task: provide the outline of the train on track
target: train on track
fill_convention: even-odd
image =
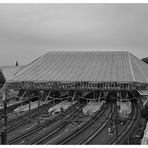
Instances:
[[[105,104],[105,101],[103,101],[99,102],[92,100],[94,101],[89,101],[87,105],[83,108],[83,113],[86,115],[90,115],[94,113],[99,109],[100,109],[104,102]]]
[[[76,101],[74,102],[72,102],[65,100],[60,103],[50,108],[49,109],[48,111],[49,115],[54,115],[58,114],[63,111],[65,110],[72,105],[76,103]]]
[[[107,99],[106,94],[99,92],[88,91],[80,92],[74,92],[62,91],[60,92],[56,91],[52,91],[46,93],[40,101],[40,106],[38,109],[38,100],[36,96],[30,103],[31,108],[30,111],[30,116],[28,112],[29,108],[29,103],[21,104],[15,108],[13,113],[18,111],[26,113],[15,120],[12,125],[12,119],[11,121],[11,125],[8,121],[8,132],[12,135],[8,139],[8,144],[113,144],[117,143],[116,138],[118,133],[118,143],[123,143],[126,141],[127,137],[133,130],[136,118],[138,119],[137,114],[137,107],[134,105],[138,102],[135,100],[130,101],[129,99],[118,100],[116,100],[120,98],[116,96],[112,99]],[[11,133],[20,133],[17,131],[24,129],[24,133],[21,133],[17,135]],[[109,128],[115,130],[110,134],[108,131]],[[26,128],[26,123],[32,127],[27,129]],[[38,126],[31,126],[33,124],[37,125],[35,121],[39,122]],[[111,96],[108,94],[108,98]],[[32,122],[26,122],[30,120]],[[106,135],[107,131],[109,133]],[[118,117],[115,116],[118,114]]]
[[[131,113],[132,109],[131,101],[123,101],[125,102],[121,101],[117,101],[117,105],[118,113],[120,119],[124,119],[128,118],[130,113]]]

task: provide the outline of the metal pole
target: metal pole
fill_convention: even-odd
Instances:
[[[38,126],[40,123],[40,118],[39,120],[40,115],[39,117],[40,109],[39,111],[40,101],[40,97],[38,97]]]
[[[53,107],[55,105],[54,98],[53,99]]]
[[[73,103],[76,95],[76,91],[74,91],[74,93],[72,97],[72,101]]]
[[[99,99],[99,103],[100,103],[101,93],[101,89],[100,91]]]
[[[116,132],[116,144],[118,144],[118,118],[117,105],[117,100],[116,102],[115,110],[116,114],[115,120]],[[119,93],[121,93],[121,91],[120,89]],[[120,100],[121,98],[121,94],[120,95]]]
[[[129,145],[130,144],[129,137],[128,135],[127,144]]]
[[[68,99],[67,102],[69,100],[70,94],[70,89],[68,92]]]
[[[7,87],[6,85],[5,95],[3,99],[5,100],[3,100],[4,108],[4,129],[2,133],[2,144],[6,145],[7,143]]]
[[[95,89],[94,91],[94,100],[95,98]]]
[[[31,122],[31,112],[30,114],[31,108],[31,101],[29,92],[28,92],[29,104],[29,120],[27,121]]]
[[[5,93],[4,107],[4,123],[6,130],[7,128],[7,87]]]
[[[118,144],[118,121],[117,108],[117,104],[116,107],[116,118],[115,122],[116,126],[116,144]]]
[[[42,101],[44,94],[44,93],[45,92],[41,91],[41,98],[39,95],[38,100],[38,126],[40,123],[40,114],[39,116],[40,112],[40,98]]]

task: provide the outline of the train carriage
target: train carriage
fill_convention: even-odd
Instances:
[[[117,101],[118,110],[118,114],[121,119],[124,119],[128,118],[129,114],[131,113],[132,109],[131,101],[121,102],[123,101]]]

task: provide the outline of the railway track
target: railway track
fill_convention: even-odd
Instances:
[[[13,110],[19,106],[23,103],[25,103],[23,104],[27,103],[27,100],[16,104],[11,105],[7,107],[7,111],[8,113],[13,111]],[[0,115],[1,117],[4,113],[4,109],[0,109]]]
[[[28,114],[26,115],[22,117],[21,116],[19,120],[17,117],[17,119],[13,121],[14,124],[12,126],[12,120],[11,122],[10,120],[11,125],[8,129],[7,131],[8,133],[18,128],[19,127],[23,126],[24,124],[28,123],[29,119],[28,118]],[[52,103],[49,103],[47,104],[44,106],[45,105],[41,106],[40,107],[39,116],[41,116],[43,114],[47,113],[48,109],[52,106]],[[37,117],[38,115],[37,109],[33,110],[31,113],[30,120],[31,120]]]
[[[135,111],[132,112],[132,116],[130,120],[128,120],[128,122],[124,128],[122,129],[118,135],[118,137],[116,137],[108,144],[124,144],[125,139],[129,138],[128,137],[128,135],[133,126],[134,126],[135,122],[138,118],[137,118],[139,115],[139,111],[136,105],[137,104],[133,104],[133,110]]]
[[[93,134],[94,133],[98,132],[99,129],[102,128],[108,119],[109,118],[111,118],[111,113],[113,109],[113,105],[109,105],[111,104],[107,105],[104,109],[102,109],[100,113],[96,114],[97,115],[93,117],[95,118],[93,118],[86,124],[72,134],[68,137],[62,140],[60,140],[55,144],[82,144],[86,141],[90,139]],[[49,142],[48,144],[50,144]]]
[[[15,109],[22,104],[26,104],[29,103],[29,99],[23,101],[17,102],[16,103],[9,106],[7,106],[7,113],[9,113],[13,111]],[[3,116],[4,112],[4,109],[0,109],[0,116]],[[18,98],[20,97],[16,97],[14,98]],[[31,99],[32,100],[34,97],[31,98]],[[35,95],[35,97],[36,97],[36,96]],[[8,97],[8,99],[9,99],[9,98]]]
[[[104,116],[106,117],[102,119],[101,117],[99,121],[98,119],[96,123],[94,123],[95,130],[94,128],[94,130],[88,137],[80,141],[78,144],[82,144],[80,145],[84,144],[82,145],[90,143],[105,127],[108,127],[108,122],[113,118],[115,110],[115,104],[113,103],[108,106],[109,108],[103,113],[106,113],[102,116],[104,117]]]
[[[79,107],[79,110],[76,104],[72,107],[71,107],[65,111],[64,115],[62,115],[62,114],[58,116],[53,120],[48,121],[42,125],[38,127],[33,128],[33,129],[26,132],[21,135],[19,135],[15,138],[9,139],[8,144],[92,144],[123,144],[125,140],[128,136],[131,129],[137,119],[139,112],[138,107],[137,109],[136,104],[132,104],[132,112],[129,117],[128,121],[123,125],[118,125],[118,135],[115,134],[111,135],[108,134],[108,119],[113,119],[115,115],[116,116],[115,110],[115,106],[114,104],[105,106],[105,110],[103,109],[96,115],[85,123],[81,125],[80,126],[79,128],[73,131],[65,137],[63,133],[63,132],[65,128],[69,123],[68,121],[72,120],[77,117],[80,111],[82,110],[83,106]],[[32,137],[29,141],[25,140],[31,137]]]
[[[10,132],[25,124],[27,121],[28,123],[28,117],[29,113],[27,111],[25,114],[17,118],[16,118],[9,120],[7,124],[8,124],[7,131],[8,132]],[[41,106],[40,107],[40,115],[46,113],[48,109],[48,108],[52,106],[52,102],[50,102]],[[31,110],[30,114],[31,114],[30,118],[32,119],[38,116],[38,114],[37,109],[32,109],[34,110]],[[1,124],[0,127],[1,128],[5,125],[3,124]]]
[[[137,112],[135,106],[133,106],[133,108],[132,112],[130,116],[130,120],[126,121],[128,122],[123,125],[118,125],[118,135],[117,132],[116,134],[117,130],[111,135],[109,135],[107,131],[108,131],[108,127],[106,126],[103,127],[100,131],[95,134],[95,132],[92,136],[92,138],[88,139],[90,140],[85,141],[82,143],[80,144],[92,144],[90,145],[95,144],[115,144],[120,143],[120,139],[121,141],[122,139],[125,135],[125,133],[127,134],[130,127],[134,124],[134,120],[137,114]],[[114,111],[113,116],[116,116],[116,114]]]
[[[34,137],[39,135],[38,134],[42,131],[44,131],[46,127],[53,125],[58,122],[65,116],[71,112],[76,108],[77,104],[76,102],[74,105],[73,105],[62,113],[57,116],[51,120],[50,119],[45,122],[42,124],[39,125],[41,126],[36,126],[31,129],[26,131],[23,133],[19,134],[15,137],[11,138],[11,136],[8,140],[8,144],[24,144],[25,142],[29,143],[25,140],[28,139],[30,137],[29,141],[30,140]]]
[[[33,142],[30,144],[45,144],[49,141],[53,140],[61,135],[63,135],[63,133],[64,133],[67,126],[71,121],[75,121],[75,118],[79,118],[79,114],[82,113],[82,108],[83,110],[84,105],[82,105],[78,108],[80,109],[75,110],[73,115],[73,112],[71,117],[71,115],[65,120],[61,123],[60,124],[58,127],[59,128],[52,129],[50,132],[50,130],[41,137],[38,139],[37,139]]]

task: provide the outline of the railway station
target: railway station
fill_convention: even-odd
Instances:
[[[5,74],[3,71],[0,76],[3,84],[1,91],[1,98],[2,106],[0,111],[1,121],[0,120],[1,144],[66,144],[86,144],[90,145],[97,144],[139,144],[144,143],[144,136],[148,133],[143,129],[147,129],[146,119],[141,117],[141,112],[147,104],[148,98],[148,65],[129,52],[121,51],[104,52],[92,51],[74,52],[62,51],[60,52],[49,52],[41,56],[25,66],[15,68],[14,72],[4,80],[8,72]],[[9,99],[14,100],[13,107],[8,106]],[[13,91],[17,92],[14,97],[10,97],[10,92]],[[140,137],[139,135],[144,131],[145,133]],[[146,139],[144,144],[148,144]]]

